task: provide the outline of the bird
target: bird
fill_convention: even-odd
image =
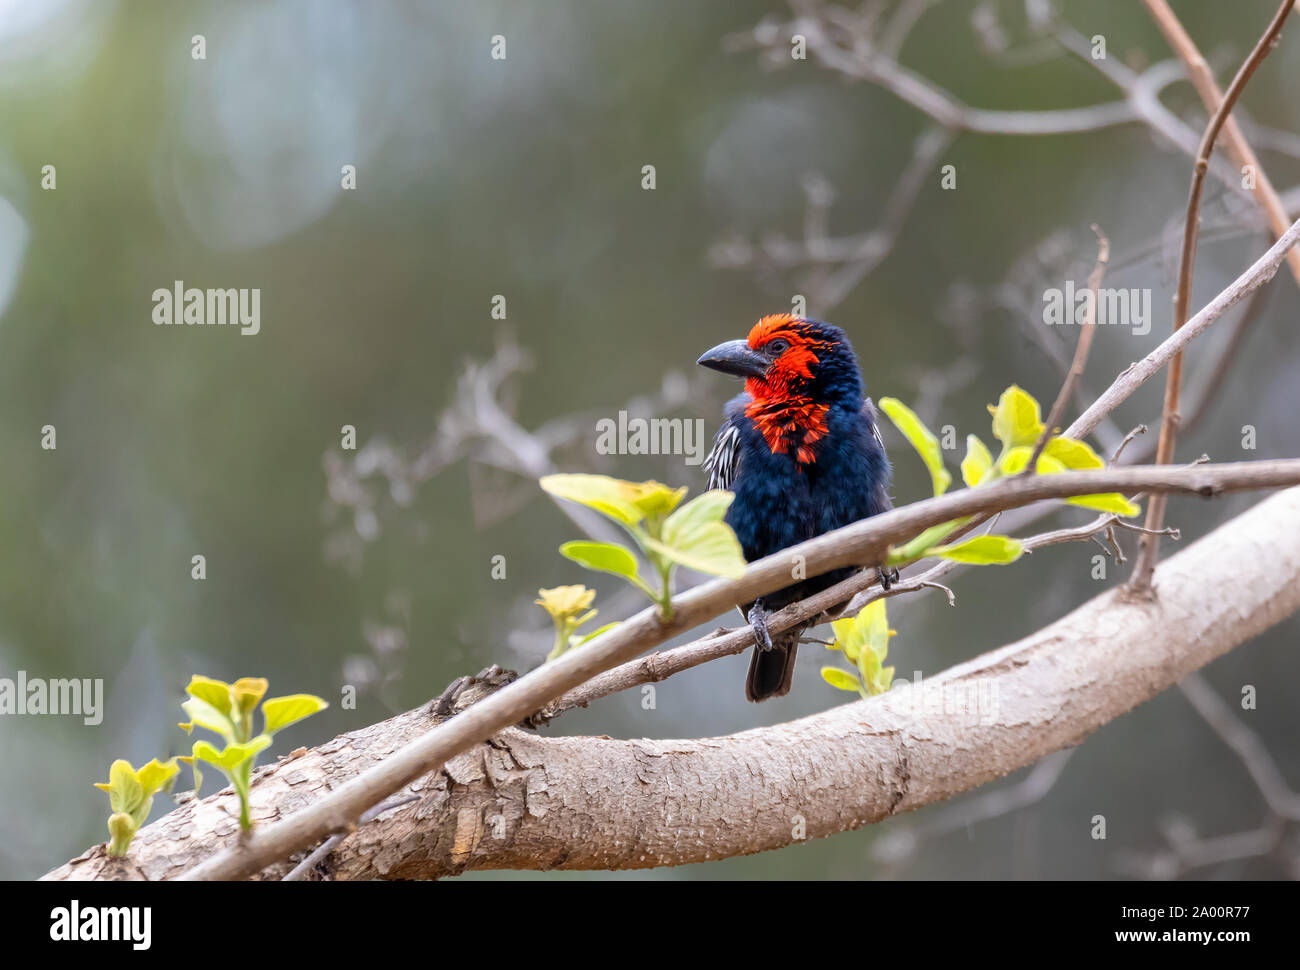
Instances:
[[[780,312],[760,318],[745,338],[724,342],[700,355],[697,364],[745,380],[744,391],[725,404],[724,418],[704,463],[709,489],[726,489],[735,495],[724,517],[739,541],[746,561],[752,562],[806,540],[892,508],[889,492],[891,469],[871,399],[865,395],[859,362],[845,331],[832,324]],[[804,579],[740,606],[756,637],[746,682],[746,699],[758,702],[789,693],[800,637],[818,618],[774,635],[766,628],[769,614],[846,579],[857,567],[845,567]],[[881,569],[885,587],[898,572]],[[826,613],[832,619],[845,603]]]

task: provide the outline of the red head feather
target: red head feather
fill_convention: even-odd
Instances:
[[[827,405],[817,402],[797,389],[813,378],[812,367],[819,362],[818,352],[830,348],[831,343],[819,337],[803,319],[789,314],[776,314],[762,317],[750,331],[747,341],[752,350],[771,349],[778,342],[783,342],[786,348],[774,356],[765,376],[747,378],[746,389],[752,399],[746,410],[775,454],[793,450],[799,463],[810,464],[815,460],[814,444],[825,436]]]

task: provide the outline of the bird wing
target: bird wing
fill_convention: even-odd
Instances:
[[[879,447],[882,455],[886,455],[885,444],[880,429],[875,408],[872,399],[867,396],[862,409],[862,415],[868,422],[875,440]],[[879,483],[876,489],[875,502],[879,511],[889,510],[895,507],[884,483]],[[888,463],[886,458],[886,471],[888,468]]]
[[[877,413],[872,400],[870,397],[866,397],[863,404],[862,413],[868,421],[875,439],[883,452],[885,449],[885,444],[882,436],[880,432],[877,420]]]
[[[737,476],[740,456],[740,445],[739,430],[734,421],[728,418],[723,423],[715,436],[714,443],[703,464],[708,478],[708,488],[730,490]]]

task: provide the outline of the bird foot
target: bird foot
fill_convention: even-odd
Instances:
[[[878,569],[879,579],[883,590],[888,591],[893,585],[899,581],[900,575],[897,568],[881,566]]]
[[[519,676],[516,672],[502,668],[494,663],[472,676],[462,676],[453,681],[442,694],[432,700],[424,711],[429,715],[438,718],[448,718],[515,680]]]
[[[747,614],[747,620],[753,629],[756,647],[761,651],[765,652],[773,649],[773,643],[767,625],[767,619],[771,614],[757,602]]]

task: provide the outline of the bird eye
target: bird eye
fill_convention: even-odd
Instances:
[[[767,343],[767,350],[774,355],[779,355],[785,352],[789,347],[789,343],[783,339],[777,339]]]

